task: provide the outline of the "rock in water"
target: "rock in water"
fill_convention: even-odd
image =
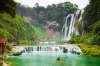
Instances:
[[[57,61],[60,61],[60,57],[61,56],[57,57]]]
[[[64,48],[63,49],[63,53],[67,53],[68,51],[68,49]]]

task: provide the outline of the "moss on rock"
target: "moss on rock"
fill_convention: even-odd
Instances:
[[[14,51],[13,56],[18,56],[22,54],[21,52],[15,52]]]

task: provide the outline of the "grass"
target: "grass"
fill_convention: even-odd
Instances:
[[[35,31],[36,37],[43,38],[47,38],[48,37],[45,33],[45,32],[42,28],[34,26],[33,27]]]

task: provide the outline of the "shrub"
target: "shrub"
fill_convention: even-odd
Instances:
[[[99,44],[100,46],[100,35],[98,34],[92,36],[92,41],[91,39],[92,44]]]
[[[86,45],[78,45],[82,50],[83,54],[91,56],[99,56],[100,58],[100,50],[99,52],[100,46],[96,45],[88,45],[84,44]]]
[[[13,47],[11,44],[7,44],[6,47],[7,50],[11,51]]]

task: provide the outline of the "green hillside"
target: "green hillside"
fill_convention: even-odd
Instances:
[[[9,15],[6,13],[2,13],[4,14],[0,14],[0,38],[5,37],[9,40],[7,41],[14,41],[29,40],[34,40],[36,36],[37,38],[41,37],[45,37],[45,35],[43,31],[39,28],[37,28],[37,27],[30,24],[28,23],[30,22],[25,21],[23,18],[18,15],[16,15],[14,19]]]
[[[45,30],[40,27],[33,26],[35,32],[35,36],[38,38],[46,38],[48,36],[45,34]]]

